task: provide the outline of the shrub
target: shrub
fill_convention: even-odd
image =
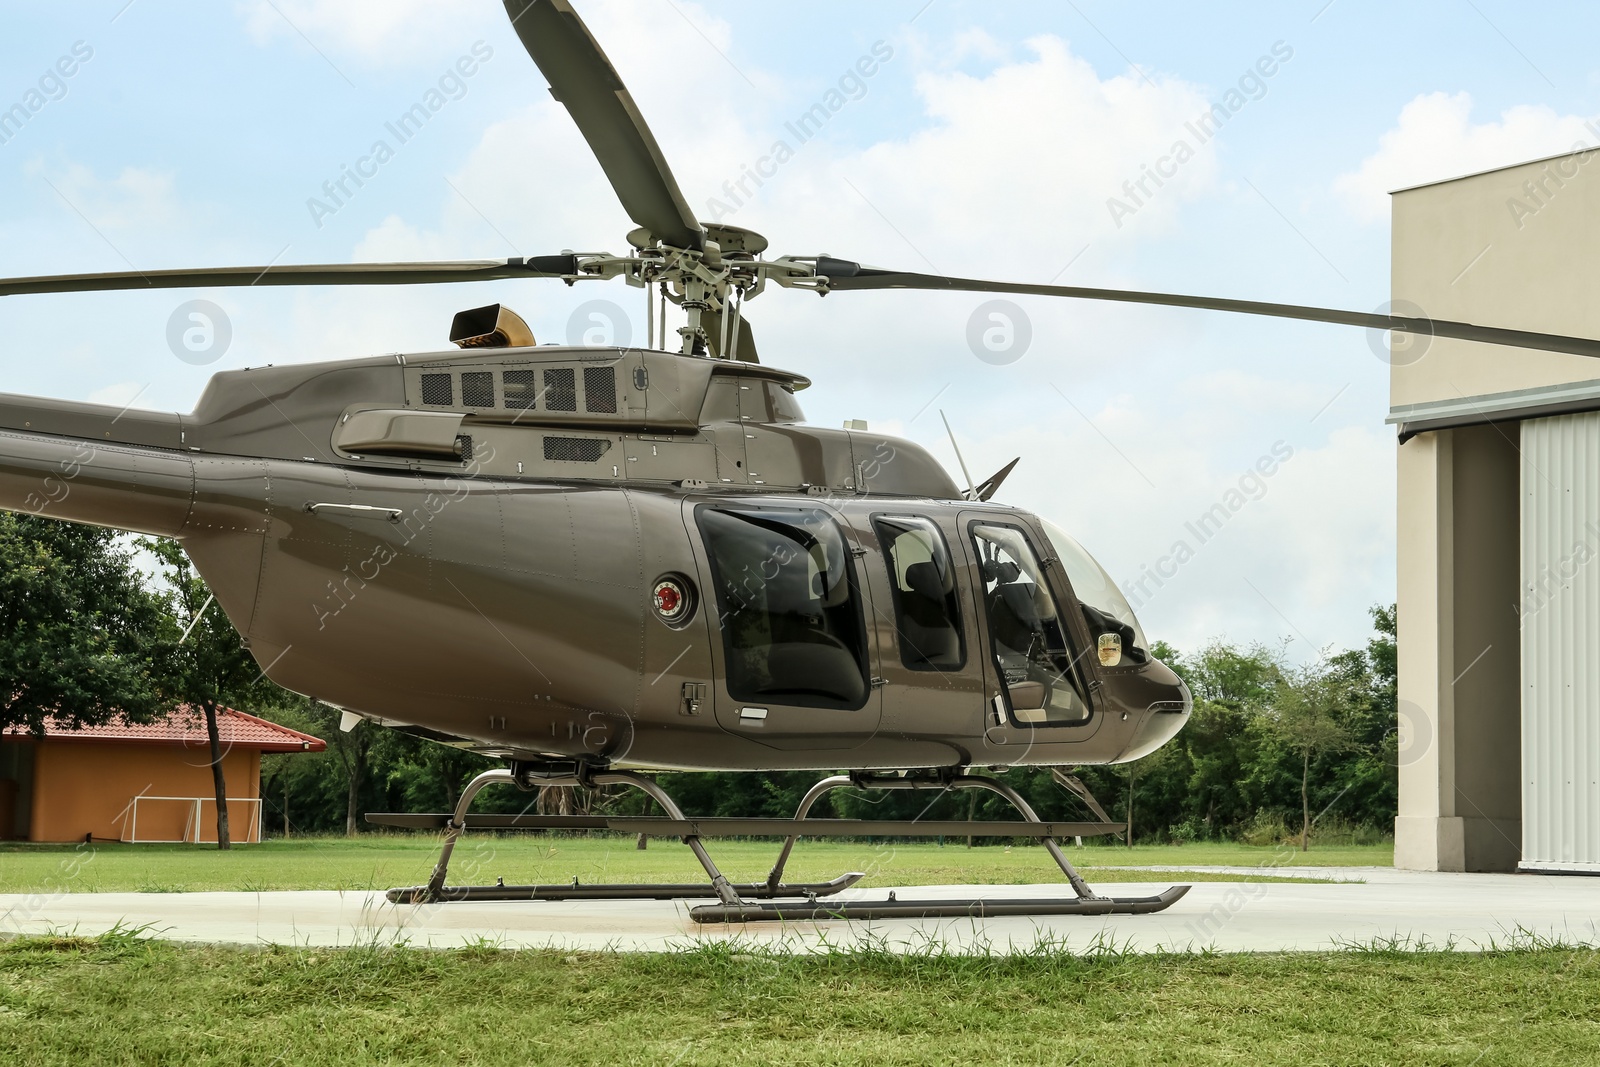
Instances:
[[[1250,823],[1241,830],[1239,840],[1243,843],[1255,846],[1275,846],[1286,843],[1295,836],[1288,830],[1282,814],[1277,812],[1258,811]]]

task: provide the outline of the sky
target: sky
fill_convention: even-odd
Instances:
[[[1583,4],[1514,5],[1507,0],[1180,2],[908,0],[749,5],[710,0],[575,0],[650,122],[690,202],[704,218],[758,229],[781,255],[827,254],[887,267],[1019,281],[1146,289],[1373,310],[1389,299],[1389,191],[1600,142],[1600,66],[1590,46],[1600,13]],[[484,258],[623,249],[630,225],[579,135],[516,40],[500,2],[426,0],[111,0],[7,7],[0,42],[0,113],[21,103],[27,121],[0,127],[0,276],[215,265]],[[764,360],[812,378],[800,401],[818,426],[854,419],[919,442],[961,476],[940,415],[947,416],[975,481],[1022,457],[1000,497],[1068,528],[1126,589],[1150,635],[1189,650],[1215,639],[1285,645],[1293,659],[1365,642],[1371,606],[1395,599],[1395,453],[1383,339],[1352,328],[1022,297],[997,310],[980,294],[770,292],[748,308]],[[643,296],[621,284],[499,283],[462,287],[211,290],[11,297],[0,300],[0,391],[188,411],[217,369],[442,349],[453,313],[499,300],[520,311],[543,342],[644,336]],[[221,307],[228,330],[184,336],[193,299]],[[389,127],[419,102],[430,118],[402,140]],[[828,118],[797,137],[797,120],[821,104]]]

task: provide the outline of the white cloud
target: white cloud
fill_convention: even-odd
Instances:
[[[984,61],[999,62],[1009,57],[1011,49],[980,27],[972,27],[960,32],[929,57],[944,66],[953,66],[973,58]]]
[[[1102,78],[1060,38],[1042,35],[1027,42],[1030,58],[997,66],[987,74],[924,71],[916,79],[925,119],[910,135],[826,160],[805,145],[794,167],[794,179],[772,192],[785,217],[799,217],[836,251],[850,241],[854,255],[926,269],[923,255],[944,271],[1047,280],[1085,244],[1116,233],[1106,202],[1184,135],[1184,123],[1209,106],[1201,90],[1184,82],[1158,78],[1152,83],[1131,74]],[[1213,150],[1205,146],[1140,212],[1140,224],[1170,221],[1182,203],[1213,189],[1216,169]]]
[[[113,178],[102,177],[89,167],[75,163],[68,164],[64,171],[52,173],[40,163],[34,163],[28,168],[49,180],[57,194],[98,228],[158,227],[169,225],[178,220],[180,215],[172,174],[136,167],[125,167]]]
[[[1453,95],[1437,92],[1416,97],[1402,109],[1395,127],[1381,136],[1378,151],[1364,160],[1357,170],[1335,178],[1334,192],[1352,214],[1366,223],[1389,219],[1389,191],[1563,153],[1593,144],[1598,135],[1584,116],[1559,114],[1548,106],[1521,105],[1504,110],[1498,121],[1475,124],[1471,121],[1472,99],[1465,91]]]
[[[795,147],[795,157],[731,219],[770,235],[777,253],[828,253],[880,266],[1040,282],[1096,278],[1095,284],[1128,284],[1116,256],[1158,235],[1191,202],[1215,187],[1216,160],[1207,146],[1119,232],[1107,209],[1107,199],[1182,136],[1185,123],[1208,107],[1200,88],[1158,76],[1149,82],[1132,74],[1102,78],[1060,38],[1041,36],[1026,42],[1026,56],[978,74],[917,66],[917,57],[898,50],[878,78],[914,79],[921,115],[907,123],[911,129],[862,148],[837,144],[827,134]],[[915,367],[917,399],[906,397],[906,418],[952,374],[974,362],[965,342],[967,319],[987,297],[894,293],[833,296],[822,306],[814,298],[776,293],[750,312],[771,358],[796,365],[822,382],[850,382],[856,389],[900,391]],[[1130,351],[1162,329],[1121,309],[1061,301],[1023,300],[1035,326],[1034,370]],[[744,140],[757,155],[776,137],[791,138],[783,120],[810,103],[804,100],[766,123],[769,133]],[[725,171],[680,176],[687,190],[721,190],[723,173],[738,174],[736,162]]]
[[[428,49],[443,34],[455,41],[473,26],[504,17],[499,4],[488,5],[467,0],[243,0],[235,7],[255,41],[264,45],[285,39],[317,48],[358,54],[365,62],[384,63],[403,62]]]

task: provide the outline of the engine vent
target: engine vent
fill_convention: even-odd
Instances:
[[[468,435],[458,435],[456,439],[457,450],[463,463],[470,462],[473,457],[473,438]]]
[[[552,461],[590,463],[596,462],[610,449],[612,442],[604,439],[546,436],[543,443],[545,460]]]
[[[546,411],[577,412],[576,373],[574,368],[556,368],[544,370],[544,387],[546,399]]]
[[[586,412],[595,413],[617,413],[618,405],[615,367],[609,366],[585,367],[583,372],[584,386],[584,404]]]
[[[446,372],[441,374],[425,374],[421,376],[421,398],[424,405],[449,407],[454,405],[454,394],[452,376]]]
[[[505,408],[515,410],[531,410],[536,408],[537,392],[537,372],[533,370],[507,370],[502,373],[502,386]]]
[[[462,377],[462,401],[464,406],[478,408],[491,408],[495,406],[493,373],[489,372],[463,372]]]

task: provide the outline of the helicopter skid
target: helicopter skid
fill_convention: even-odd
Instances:
[[[734,923],[772,921],[868,921],[901,919],[956,918],[987,918],[1078,914],[1083,915],[1146,914],[1163,911],[1183,897],[1191,887],[1181,884],[1154,896],[1134,897],[945,899],[899,900],[892,891],[886,900],[857,900],[823,903],[819,901],[705,905],[691,909],[690,918],[699,923]]]
[[[386,897],[391,903],[409,904],[481,901],[650,900],[671,900],[717,898],[718,893],[710,883],[579,884],[576,880],[569,884],[508,886],[502,883],[491,886],[446,886],[432,893],[427,886],[388,890]],[[861,872],[850,872],[827,882],[788,884],[773,886],[763,883],[732,884],[731,888],[743,899],[814,898],[831,896],[851,887],[866,876]]]
[[[468,901],[593,900],[682,900],[714,898],[719,902],[691,908],[694,922],[810,921],[1077,914],[1146,914],[1165,910],[1187,893],[1189,886],[1175,886],[1156,896],[1117,898],[1097,896],[1059,848],[1057,836],[1119,832],[1123,827],[1110,823],[1045,823],[1015,790],[996,779],[961,773],[889,775],[863,772],[826,777],[807,791],[792,819],[689,819],[653,780],[628,771],[546,770],[516,767],[483,773],[466,787],[452,815],[372,814],[367,821],[383,825],[446,830],[440,858],[427,885],[393,889],[385,895],[391,903],[416,905]],[[787,884],[781,876],[800,836],[962,836],[1018,836],[1038,838],[1067,878],[1074,898],[899,900],[892,891],[886,900],[819,901],[853,886],[866,875],[855,871],[821,883]],[[710,879],[706,884],[661,883],[592,885],[508,885],[450,887],[445,884],[453,847],[468,827],[523,830],[597,829],[679,837],[694,853]],[[982,790],[1000,795],[1024,817],[1021,822],[808,819],[814,803],[831,791],[846,787],[881,790]],[[545,786],[625,784],[642,790],[664,808],[667,818],[541,815],[467,815],[476,793],[490,784],[512,784],[524,790]],[[735,884],[722,875],[703,845],[703,836],[785,836],[777,861],[764,882]]]

